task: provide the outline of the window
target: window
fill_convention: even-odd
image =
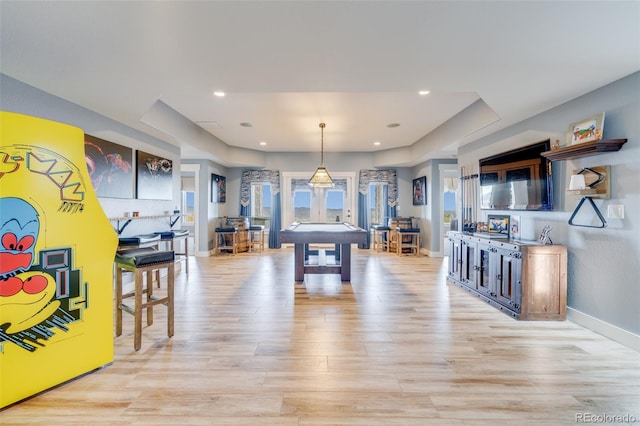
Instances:
[[[369,186],[369,205],[370,225],[378,225],[382,224],[386,216],[387,206],[386,187],[387,183],[373,182]]]
[[[297,189],[293,191],[294,218],[294,222],[310,222],[311,216],[311,190]]]
[[[269,225],[269,221],[271,214],[271,204],[272,200],[270,183],[266,182],[253,182],[251,185],[251,196],[250,207],[251,205],[250,219],[251,225],[263,225],[268,229]]]

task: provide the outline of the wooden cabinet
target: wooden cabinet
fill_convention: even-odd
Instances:
[[[475,295],[486,302],[517,319],[526,320],[565,320],[566,314],[567,254],[566,247],[558,245],[543,245],[533,242],[527,243],[508,240],[493,240],[450,231],[449,236],[449,263],[448,280]]]

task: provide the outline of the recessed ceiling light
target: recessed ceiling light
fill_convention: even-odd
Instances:
[[[263,141],[259,142],[259,145],[264,146],[268,145],[267,144],[267,142]]]
[[[219,97],[223,97],[225,96],[225,92],[221,91],[215,91],[213,92],[214,96]]]
[[[380,146],[381,144],[381,142],[377,141],[373,142],[373,145],[376,146]]]
[[[197,121],[196,124],[197,124],[201,127],[207,129],[220,128],[220,124],[215,121]]]
[[[431,92],[428,90],[421,90],[417,93],[420,95],[427,95]]]
[[[398,123],[391,123],[386,126],[389,128],[395,128],[400,126],[400,124]]]
[[[242,127],[246,127],[248,128],[253,127],[252,123],[247,122],[244,122],[240,123],[241,128]]]

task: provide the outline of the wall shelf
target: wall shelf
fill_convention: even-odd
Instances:
[[[601,140],[577,144],[540,153],[542,155],[551,161],[562,160],[567,160],[587,156],[619,151],[623,145],[627,142],[627,139],[607,139],[605,140]]]
[[[168,218],[170,227],[171,229],[179,219],[181,217],[188,216],[185,214],[160,214],[158,215],[132,216],[112,217],[107,220],[116,222],[116,231],[118,235],[121,235],[125,228],[130,224],[132,220],[149,219]],[[121,226],[120,222],[124,222]]]

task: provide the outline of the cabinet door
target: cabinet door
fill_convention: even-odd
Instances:
[[[496,298],[498,302],[517,312],[520,312],[521,289],[522,287],[521,279],[522,257],[520,252],[512,252],[505,250],[497,249],[494,255],[496,259],[495,261],[496,269],[495,282]]]
[[[461,240],[452,238],[449,238],[449,266],[448,273],[450,278],[458,282],[462,281],[461,280],[461,265],[462,261],[461,250]]]
[[[492,276],[492,271],[493,269],[491,260],[493,256],[494,249],[488,246],[482,245],[478,245],[477,252],[477,265],[475,269],[476,273],[476,290],[487,296],[492,296],[495,294]]]
[[[463,241],[461,248],[462,260],[461,269],[461,282],[466,285],[472,288],[475,288],[476,274],[477,269],[476,262],[476,244],[471,242]]]

